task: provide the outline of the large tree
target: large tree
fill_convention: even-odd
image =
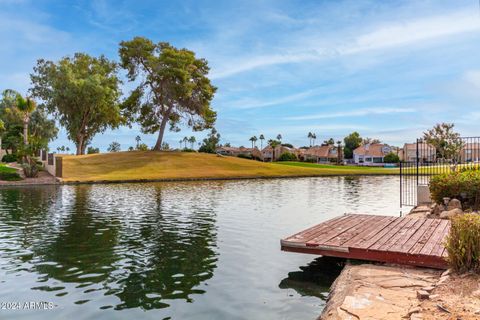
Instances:
[[[2,142],[5,149],[15,152],[20,148],[29,144],[32,152],[35,152],[42,148],[47,148],[50,141],[54,139],[57,135],[58,130],[55,125],[55,121],[48,118],[44,111],[35,108],[35,104],[32,99],[23,97],[16,91],[9,89],[2,92],[2,97],[0,100],[0,117],[3,121],[4,129],[1,133]]]
[[[127,100],[131,113],[137,115],[137,120],[140,124],[144,133],[158,133],[158,138],[153,150],[161,150],[165,129],[168,123],[171,131],[180,131],[179,126],[182,122],[197,131],[212,127],[216,119],[216,112],[211,109],[210,104],[216,90],[207,77],[209,70],[207,60],[196,58],[194,52],[184,49],[178,49],[165,42],[154,43],[150,40],[142,37],[135,37],[132,41],[121,41],[119,51],[122,67],[126,69],[129,80],[138,82],[138,85]]]
[[[460,134],[454,131],[454,123],[438,123],[431,129],[425,132],[424,133],[424,141],[435,148],[439,159],[458,160],[463,144]]]
[[[353,150],[360,146],[362,142],[362,138],[358,132],[353,132],[344,138],[344,145],[345,143],[344,150],[344,155],[345,159],[349,159],[353,158]]]
[[[69,139],[75,143],[77,155],[84,154],[87,146],[95,135],[104,131],[108,128],[116,128],[120,125],[126,123],[126,119],[123,113],[119,99],[121,92],[119,88],[121,82],[117,75],[117,64],[102,56],[97,58],[81,53],[77,53],[72,57],[66,57],[57,62],[47,61],[42,59],[38,60],[31,78],[33,86],[31,90],[32,95],[43,100],[43,107],[49,112],[54,115],[61,125],[65,127]]]

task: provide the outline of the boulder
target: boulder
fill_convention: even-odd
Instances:
[[[460,200],[456,199],[451,199],[448,203],[448,205],[446,211],[450,211],[454,209],[462,209],[462,205]]]
[[[430,294],[427,292],[423,290],[418,290],[417,293],[417,298],[421,300],[426,299],[428,299]]]
[[[464,214],[463,213],[463,211],[461,209],[457,208],[456,209],[448,210],[450,211],[445,211],[441,212],[439,217],[442,219],[450,219],[458,215]]]
[[[432,210],[431,209],[431,214],[435,216],[439,216],[441,212],[446,211],[446,209],[444,205],[442,204],[434,204]]]

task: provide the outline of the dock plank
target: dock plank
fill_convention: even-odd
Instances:
[[[444,269],[447,268],[447,253],[443,245],[444,238],[448,234],[450,226],[450,220],[430,219],[416,219],[405,217],[379,216],[368,215],[346,215],[319,224],[281,240],[281,248],[285,251],[315,254],[347,258],[422,266]]]

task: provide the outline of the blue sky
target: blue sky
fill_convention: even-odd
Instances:
[[[285,141],[299,146],[308,144],[307,133],[312,130],[320,140],[331,137],[338,139],[355,130],[365,136],[378,138],[388,143],[399,145],[412,140],[438,121],[454,122],[462,135],[480,135],[480,11],[478,1],[420,1],[282,1],[81,1],[56,1],[0,0],[0,89],[13,88],[25,94],[29,86],[29,74],[38,58],[55,60],[78,51],[96,55],[104,54],[111,59],[118,60],[118,43],[138,35],[188,48],[209,61],[212,81],[219,88],[212,104],[218,115],[217,127],[222,135],[222,142],[249,146],[249,137],[263,133],[268,139],[281,133]],[[109,131],[96,137],[92,144],[104,150],[112,140],[119,141],[123,149],[135,144],[134,137],[141,131],[136,127]],[[183,136],[193,134],[188,128],[179,133],[166,132],[166,141],[175,147]],[[58,140],[50,145],[54,149],[59,145],[73,146],[61,132]],[[141,135],[145,143],[153,145],[157,135]],[[200,141],[204,133],[193,133]],[[130,87],[127,83],[123,89],[126,94]]]

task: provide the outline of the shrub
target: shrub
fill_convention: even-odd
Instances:
[[[253,159],[252,155],[248,154],[238,154],[237,158],[238,156],[238,158],[249,159]]]
[[[279,161],[296,161],[297,159],[296,155],[292,153],[288,152],[285,152],[281,154],[278,160]]]
[[[7,154],[2,157],[2,162],[8,163],[12,162],[16,162],[18,158],[16,154]]]
[[[432,177],[429,186],[432,199],[438,203],[443,203],[443,198],[455,198],[461,201],[464,209],[469,208],[477,210],[480,203],[480,171],[476,170],[468,170],[461,172],[453,172],[439,175]]]
[[[396,154],[392,152],[391,152],[386,155],[385,155],[384,159],[384,163],[399,163],[400,161],[399,156]]]
[[[144,143],[140,143],[137,147],[137,150],[142,151],[148,151],[149,149],[148,145]]]
[[[480,271],[480,215],[471,213],[457,216],[452,219],[450,232],[446,239],[445,247],[448,253],[448,261],[452,269],[459,272],[473,271],[478,272]]]
[[[87,154],[96,154],[100,152],[99,149],[100,148],[97,148],[89,146],[87,149]]]

